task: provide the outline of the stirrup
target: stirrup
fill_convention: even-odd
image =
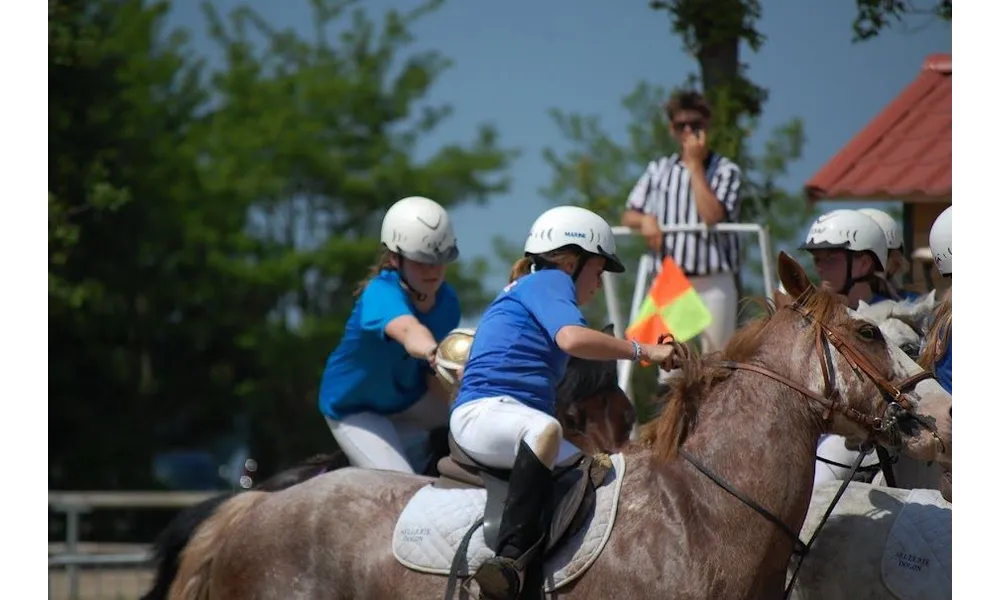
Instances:
[[[485,560],[471,577],[479,586],[479,597],[484,600],[516,600],[519,596],[524,583],[525,574],[518,561],[512,558],[496,556]]]

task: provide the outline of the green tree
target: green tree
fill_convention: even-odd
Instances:
[[[205,447],[241,422],[249,422],[255,455],[266,473],[334,444],[316,409],[316,393],[326,354],[336,345],[353,303],[352,292],[375,258],[379,222],[387,205],[405,195],[426,194],[448,206],[484,201],[507,186],[505,172],[514,152],[500,146],[496,131],[484,126],[466,143],[441,146],[424,161],[414,158],[414,147],[450,115],[450,107],[429,105],[426,95],[450,62],[436,52],[409,52],[411,25],[441,4],[427,1],[406,13],[391,10],[378,22],[367,15],[358,1],[312,1],[316,34],[310,39],[272,28],[256,12],[241,6],[225,17],[206,3],[211,36],[224,55],[224,65],[212,71],[191,51],[184,33],[163,30],[169,3],[134,0],[51,1],[50,6],[50,487],[148,487],[152,454],[173,447]],[[478,280],[484,264],[464,263],[453,274],[467,310],[483,302]]]
[[[863,42],[871,39],[894,26],[905,25],[915,17],[926,17],[951,22],[952,16],[952,0],[931,0],[919,4],[910,0],[855,0],[857,7],[857,14],[853,24],[853,33],[852,42]]]
[[[741,42],[756,51],[765,40],[753,27],[761,12],[757,2],[740,0],[678,0],[669,2],[652,2],[653,8],[667,11],[673,32],[681,36],[686,49],[698,62],[699,72],[680,83],[683,88],[701,85],[713,107],[713,124],[709,135],[712,148],[740,164],[744,175],[740,221],[765,223],[776,243],[793,236],[809,217],[811,210],[799,193],[782,189],[778,184],[789,163],[799,158],[804,140],[803,124],[796,118],[774,130],[762,155],[753,155],[748,148],[749,139],[755,133],[768,93],[745,77],[739,54]],[[541,192],[558,203],[578,203],[602,213],[615,223],[619,222],[625,198],[650,160],[676,151],[662,107],[669,93],[661,86],[642,81],[622,101],[631,118],[626,134],[618,139],[600,126],[599,118],[552,110],[552,116],[572,148],[561,156],[548,149],[544,157],[553,169],[553,181]],[[635,395],[642,409],[642,400],[651,396],[655,381],[654,369],[640,369],[633,376]],[[749,238],[744,238],[744,273],[759,274],[761,258]],[[627,312],[635,283],[634,275],[619,276],[620,306]],[[622,252],[631,264],[645,250],[640,238],[630,238],[622,244]],[[759,277],[741,283],[742,296],[762,294],[764,288]],[[595,305],[593,313],[605,309]]]

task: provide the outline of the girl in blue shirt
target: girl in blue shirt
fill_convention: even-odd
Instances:
[[[508,284],[484,312],[474,338],[450,420],[451,436],[467,455],[488,467],[512,469],[507,499],[499,527],[497,556],[486,561],[474,575],[484,598],[516,598],[523,583],[523,570],[515,561],[544,538],[543,510],[549,500],[553,465],[579,451],[563,439],[561,427],[555,416],[555,390],[565,371],[570,356],[593,360],[647,359],[653,363],[672,363],[672,347],[659,345],[642,345],[587,328],[579,306],[589,301],[601,286],[601,271],[620,273],[625,269],[615,253],[615,239],[606,220],[581,207],[563,206],[548,210],[535,221],[525,246],[525,256],[515,264]]]
[[[319,407],[342,451],[354,466],[414,473],[422,472],[429,457],[428,431],[448,425],[447,395],[431,372],[436,359],[437,340],[444,338],[460,321],[460,307],[454,289],[444,281],[446,265],[457,259],[459,252],[448,214],[438,203],[423,197],[406,197],[390,207],[383,220],[381,232],[382,254],[371,276],[359,287],[357,300],[338,347],[328,357],[319,392]]]

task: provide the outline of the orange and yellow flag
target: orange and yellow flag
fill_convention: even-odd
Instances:
[[[656,344],[660,335],[671,334],[679,342],[685,342],[695,337],[711,324],[712,316],[685,275],[670,257],[665,257],[659,275],[655,278],[635,320],[626,328],[625,337],[643,343]]]

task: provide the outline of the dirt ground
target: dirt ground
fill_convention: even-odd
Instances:
[[[150,588],[154,572],[150,569],[125,569],[115,568],[99,569],[90,568],[78,570],[79,600],[136,600]],[[49,569],[49,600],[70,600],[68,576],[63,569]]]

